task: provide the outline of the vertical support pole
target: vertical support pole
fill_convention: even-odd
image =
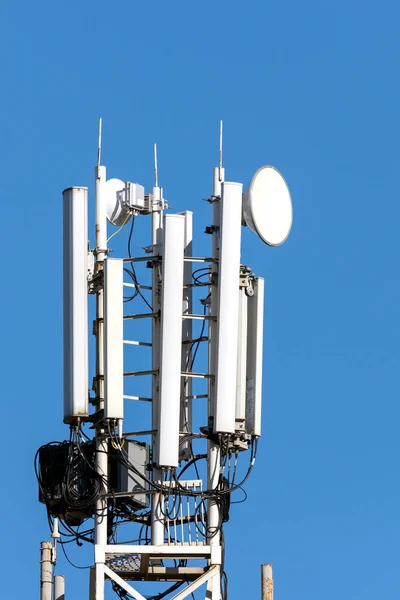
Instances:
[[[41,548],[40,552],[41,554],[40,558],[41,568],[41,593],[40,600],[52,600],[52,577],[53,579],[52,570],[52,544],[49,542],[41,542]]]
[[[212,217],[212,252],[211,277],[209,309],[209,316],[217,317],[218,309],[218,289],[217,285],[218,273],[218,264],[220,244],[220,211],[221,189],[225,174],[223,168],[214,168],[213,173]],[[208,359],[209,363],[208,368],[209,373],[215,374],[216,367],[217,331],[217,325],[214,319],[209,319],[208,336],[209,340],[208,345],[209,354]],[[209,421],[214,419],[215,405],[215,379],[209,379]],[[213,425],[210,421],[209,427]]]
[[[212,220],[212,257],[209,311],[209,316],[218,316],[218,291],[217,286],[219,249],[220,241],[220,208],[221,184],[224,179],[224,168],[214,168],[213,175]],[[208,465],[207,484],[207,489],[215,489],[218,484],[221,454],[219,443],[209,440],[207,461]],[[220,546],[220,511],[218,505],[213,499],[209,499],[207,510],[207,544]],[[210,318],[208,329],[208,373],[215,374],[216,367],[216,358],[217,342],[216,337],[217,325],[214,320]],[[208,427],[212,430],[215,411],[215,379],[210,378],[208,389]],[[207,600],[220,600],[220,577],[213,577],[207,584]]]
[[[152,304],[153,312],[157,315],[153,318],[152,329],[152,368],[153,372],[152,391],[152,428],[155,432],[153,435],[152,446],[153,460],[158,454],[158,439],[159,405],[160,334],[161,281],[160,272],[160,265],[159,261],[153,261],[152,282]],[[163,240],[163,207],[162,188],[156,185],[152,191],[153,200],[152,213],[152,238],[153,256],[161,256]],[[164,541],[163,499],[160,493],[152,493],[151,518],[151,537],[153,545],[162,545]],[[161,483],[162,477],[161,469],[157,466],[153,466],[153,481]]]
[[[54,600],[65,600],[65,580],[64,576],[60,575],[58,575],[54,577]]]
[[[107,226],[106,207],[105,194],[104,190],[106,181],[106,167],[98,165],[95,169],[95,207],[96,229],[96,256],[98,262],[102,262],[105,260],[107,252]]]
[[[191,370],[192,354],[191,340],[193,339],[192,326],[192,319],[185,318],[185,314],[192,314],[192,297],[193,295],[191,287],[185,287],[183,291],[182,312],[183,316],[182,329],[182,354],[181,371],[183,372]],[[189,434],[192,432],[192,378],[182,378],[181,389],[180,428],[180,433]],[[184,253],[185,258],[192,258],[193,220],[193,213],[189,211],[181,213],[185,218],[185,230]],[[191,456],[191,445],[188,440],[183,442],[180,448],[180,460],[188,460]],[[192,285],[192,263],[185,260],[184,267],[184,285]]]
[[[261,596],[262,600],[273,600],[273,587],[272,564],[262,564],[261,567],[261,582],[262,594]]]
[[[104,188],[106,180],[106,168],[99,165],[95,168],[95,198],[96,220],[96,273],[102,271],[107,252],[107,226]],[[96,385],[97,411],[104,410],[104,329],[103,325],[104,319],[104,287],[98,290],[96,297]],[[101,476],[104,486],[107,482],[108,470],[108,445],[104,427],[97,427],[96,432],[96,472]],[[107,544],[107,499],[100,498],[96,503],[95,530],[95,546],[103,546]],[[104,563],[95,561],[95,600],[104,600]]]

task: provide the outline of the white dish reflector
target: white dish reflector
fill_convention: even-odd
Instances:
[[[271,246],[279,246],[285,242],[291,230],[293,215],[291,196],[285,180],[279,171],[271,166],[262,166],[253,176],[243,196],[243,218],[250,228],[258,234],[262,241]]]
[[[105,182],[104,190],[107,220],[113,225],[120,226],[128,221],[130,217],[130,209],[123,202],[125,195],[125,184],[121,179],[113,178]]]

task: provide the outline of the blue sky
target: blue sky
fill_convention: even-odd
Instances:
[[[397,256],[399,210],[398,187],[400,90],[398,76],[400,10],[394,1],[272,2],[104,2],[33,3],[4,0],[0,9],[1,123],[0,137],[2,230],[1,359],[3,421],[2,570],[1,596],[11,599],[21,580],[30,597],[39,595],[39,543],[49,535],[43,506],[39,505],[31,459],[40,444],[69,434],[62,422],[62,319],[61,190],[71,185],[92,185],[98,116],[104,119],[104,159],[109,175],[152,185],[152,142],[158,141],[160,180],[173,209],[195,211],[199,254],[207,246],[200,233],[209,220],[208,206],[200,200],[211,193],[211,168],[216,165],[218,121],[224,119],[224,160],[228,179],[246,183],[261,164],[273,164],[284,173],[294,201],[294,224],[290,238],[282,248],[267,248],[247,229],[243,236],[243,260],[266,279],[264,429],[255,471],[247,485],[248,502],[233,507],[226,529],[230,600],[259,597],[259,564],[273,562],[277,599],[312,600],[398,598],[399,507],[400,503],[398,422],[400,415],[398,397],[400,277]],[[87,571],[74,571],[61,560],[58,570],[67,576],[67,599],[86,600]]]

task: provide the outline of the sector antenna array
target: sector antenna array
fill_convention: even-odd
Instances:
[[[74,186],[63,191],[64,251],[64,422],[70,429],[66,440],[44,445],[37,451],[36,464],[40,500],[46,505],[53,541],[41,543],[41,582],[42,600],[64,599],[64,579],[51,576],[58,544],[73,540],[93,547],[88,599],[105,600],[107,585],[121,598],[185,598],[204,585],[203,597],[213,600],[227,599],[227,578],[224,568],[223,524],[229,519],[231,495],[241,493],[254,465],[261,430],[264,281],[241,261],[241,226],[248,224],[267,245],[278,246],[287,239],[292,223],[292,203],[286,182],[276,169],[267,165],[257,170],[244,194],[242,183],[226,181],[222,160],[222,123],[220,130],[220,160],[213,172],[213,188],[210,196],[211,220],[205,231],[211,243],[208,256],[196,256],[193,251],[193,212],[170,213],[158,180],[157,153],[154,147],[155,185],[148,191],[139,183],[106,177],[106,168],[101,165],[101,126],[100,122],[98,160],[95,169],[95,247],[88,248],[88,188]],[[143,256],[133,256],[137,224],[148,225],[149,237]],[[88,299],[92,295],[96,303],[93,327],[89,327]],[[272,591],[270,566],[265,565],[262,575]],[[89,353],[89,328],[94,333],[95,353]],[[113,250],[126,241],[125,254]],[[148,583],[159,590],[149,597]]]

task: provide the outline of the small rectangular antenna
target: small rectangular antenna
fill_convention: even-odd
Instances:
[[[64,423],[75,423],[77,419],[88,415],[88,286],[87,280],[88,272],[88,190],[84,187],[72,187],[63,191],[63,306],[64,328]]]
[[[247,358],[246,379],[247,383],[246,406],[246,429],[249,434],[256,436],[261,436],[262,385],[263,336],[264,298],[264,278],[257,278],[254,282],[254,295],[248,298],[248,339],[250,342],[247,347]]]
[[[107,259],[104,263],[104,384],[104,418],[109,419],[124,419],[123,390],[124,381],[123,374],[123,259]]]
[[[242,184],[225,181],[222,185],[222,195],[220,205],[220,246],[218,276],[218,308],[217,331],[217,346],[215,399],[214,432],[235,433],[235,411],[238,333],[241,231],[242,209]]]
[[[168,214],[164,216],[164,239],[162,261],[161,333],[160,338],[160,396],[157,464],[161,467],[177,467],[179,460],[179,435],[180,413],[181,377],[182,321],[182,298],[184,263],[184,250],[185,220],[184,216]]]
[[[239,308],[238,331],[237,366],[236,401],[236,413],[235,417],[236,423],[236,430],[244,430],[245,426],[246,410],[246,373],[247,351],[247,345],[248,341],[247,336],[247,324],[248,314],[247,305],[248,299],[245,288],[241,287],[239,291]]]

